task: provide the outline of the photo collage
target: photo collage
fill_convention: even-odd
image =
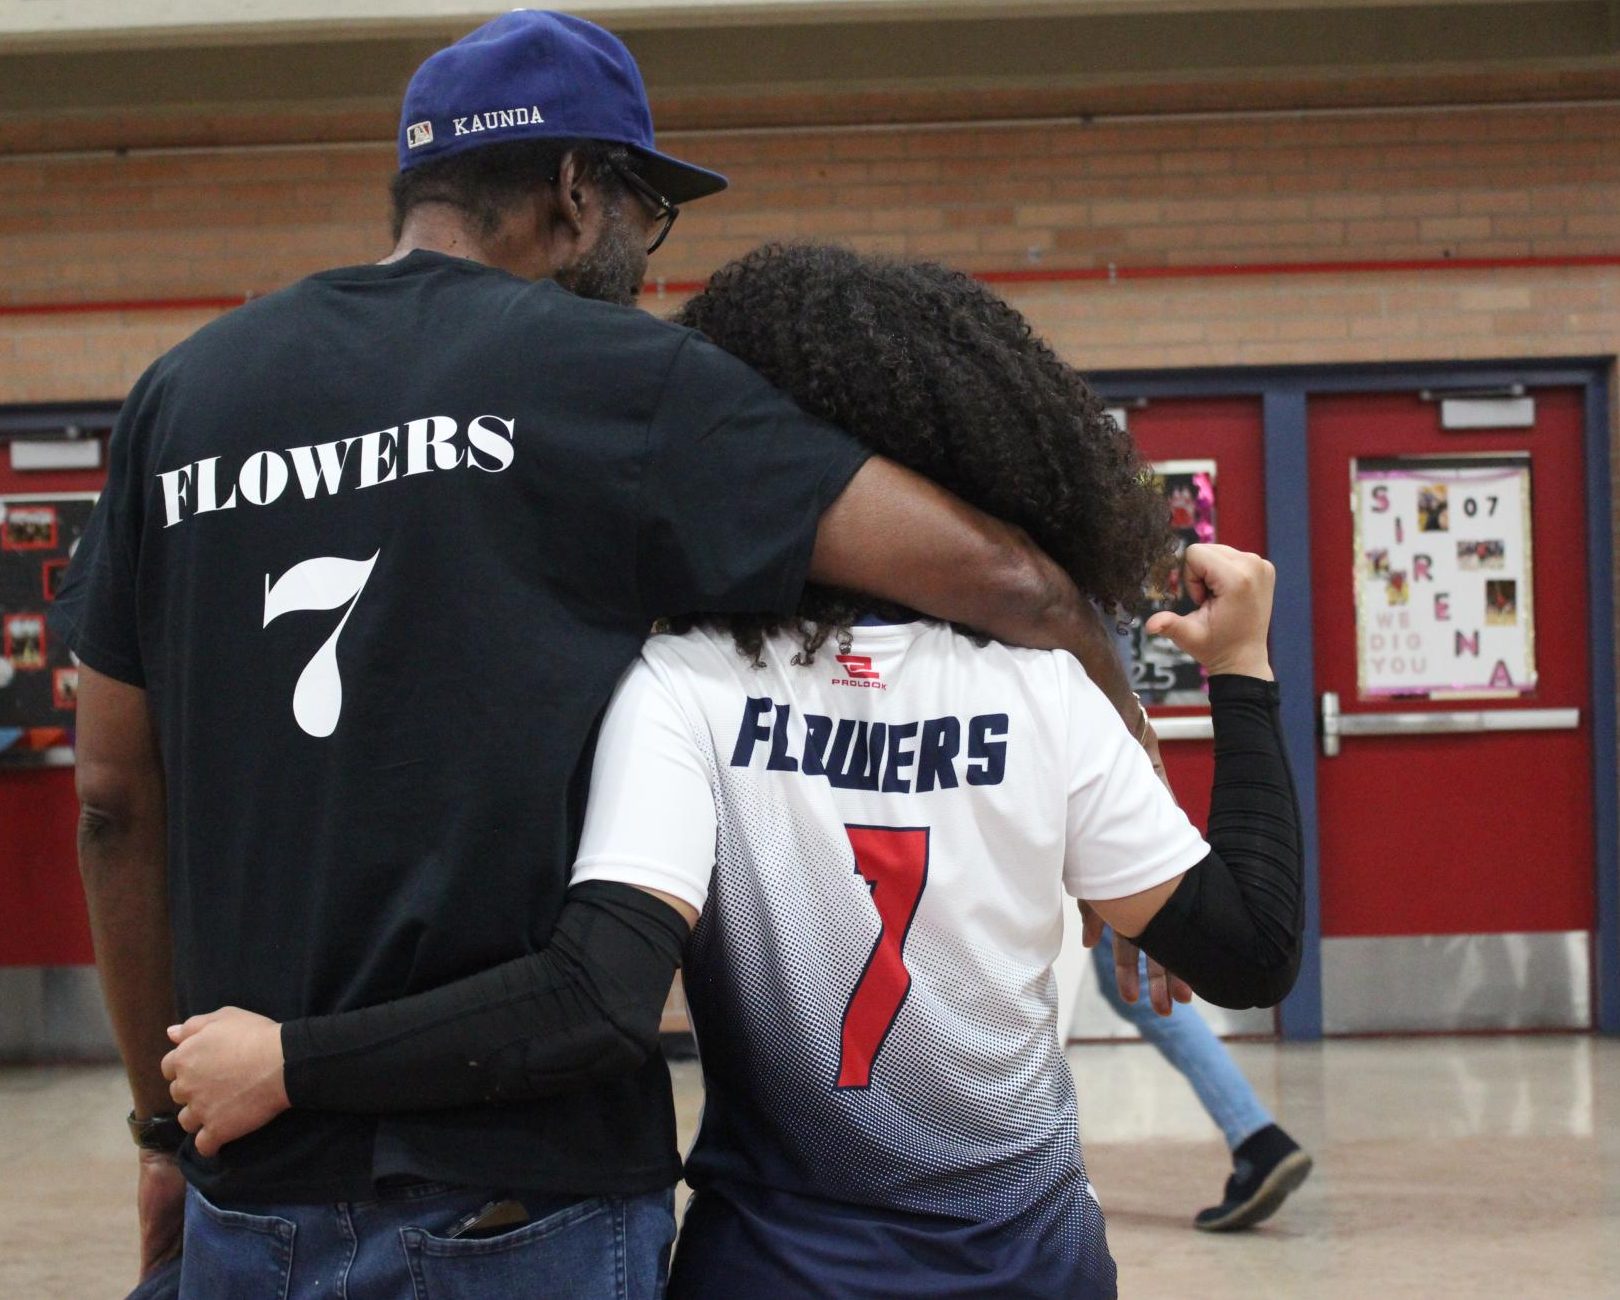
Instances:
[[[1529,599],[1531,565],[1530,470],[1526,455],[1454,461],[1419,457],[1356,463],[1354,470],[1357,539],[1355,560],[1361,693],[1366,696],[1524,693],[1534,688],[1533,627]]]
[[[57,496],[0,496],[0,729],[59,727],[71,724],[77,701],[78,667],[70,652],[52,638],[47,625],[47,609],[57,596],[70,559],[90,515],[95,494],[83,493]]]
[[[1206,679],[1201,665],[1166,638],[1147,635],[1142,625],[1151,614],[1166,609],[1182,614],[1192,612],[1196,604],[1183,588],[1180,558],[1189,544],[1215,541],[1215,461],[1166,461],[1153,464],[1155,481],[1169,504],[1171,527],[1177,539],[1177,560],[1155,579],[1148,593],[1148,605],[1130,629],[1130,665],[1133,688],[1145,705],[1204,705],[1207,700]]]

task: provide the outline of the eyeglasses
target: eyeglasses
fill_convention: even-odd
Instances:
[[[679,215],[679,207],[666,198],[632,170],[619,164],[610,162],[609,166],[616,176],[648,206],[659,226],[646,251],[649,256],[656,252],[665,240]]]

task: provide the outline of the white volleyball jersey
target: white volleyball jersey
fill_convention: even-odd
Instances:
[[[1102,1245],[1101,1222],[1080,1165],[1073,1082],[1057,1041],[1053,966],[1062,938],[1065,894],[1099,900],[1134,894],[1182,873],[1209,852],[1105,698],[1071,655],[978,644],[940,624],[921,622],[857,627],[848,654],[829,644],[802,666],[792,638],[769,639],[757,669],[718,631],[654,637],[620,686],[602,728],[575,881],[614,880],[665,891],[703,909],[685,963],[685,983],[708,1087],[702,1130],[688,1164],[688,1181],[752,1184],[835,1200],[990,1223]]]

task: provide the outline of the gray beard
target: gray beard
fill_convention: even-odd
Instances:
[[[624,306],[635,306],[646,270],[646,256],[639,236],[623,219],[616,204],[607,214],[607,220],[601,235],[592,249],[571,266],[556,273],[557,282],[579,296]]]

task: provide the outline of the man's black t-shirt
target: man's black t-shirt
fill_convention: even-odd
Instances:
[[[155,363],[129,396],[112,439],[108,482],[54,614],[58,630],[89,667],[149,691],[166,769],[175,974],[182,1015],[234,1004],[283,1020],[374,1004],[448,981],[543,946],[562,902],[577,839],[596,729],[613,687],[658,615],[690,611],[791,611],[801,594],[818,519],[867,455],[853,440],[804,414],[746,367],[688,330],[469,262],[419,251],[398,262],[321,273],[214,322]],[[651,1190],[678,1176],[668,1071],[655,1059],[631,1076],[539,1103],[371,1118],[293,1111],[210,1160],[185,1151],[187,1177],[221,1199],[317,1201],[360,1198],[390,1174],[587,1195]]]

